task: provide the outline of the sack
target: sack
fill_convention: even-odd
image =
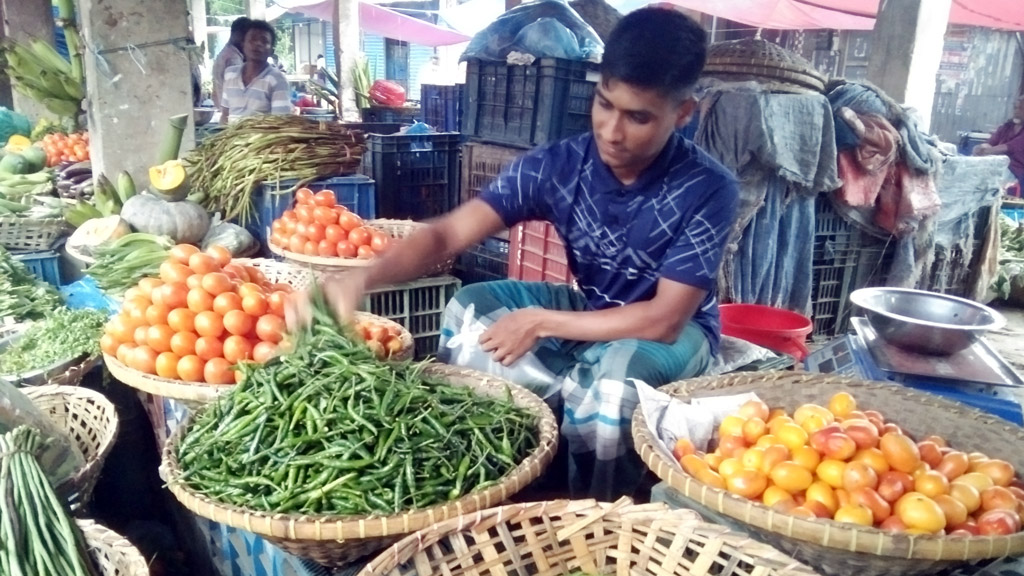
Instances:
[[[449,356],[451,364],[484,372],[510,381],[525,387],[545,400],[549,398],[557,402],[563,379],[557,376],[547,369],[533,353],[526,354],[510,366],[505,366],[494,360],[492,354],[483,350],[479,342],[480,336],[486,331],[490,324],[485,324],[485,319],[476,318],[474,304],[469,304],[465,311],[459,332],[452,336],[446,344],[450,351]]]
[[[604,44],[595,31],[563,0],[540,0],[521,4],[499,16],[496,20],[474,36],[460,59],[475,58],[492,61],[505,61],[512,52],[529,54],[537,58],[552,57],[599,62],[603,53]]]

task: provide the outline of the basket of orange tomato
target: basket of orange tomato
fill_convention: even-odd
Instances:
[[[717,432],[708,446],[695,446],[686,439],[670,440],[664,431],[653,432],[641,409],[635,413],[632,426],[635,448],[651,470],[697,508],[709,510],[718,520],[779,548],[823,573],[859,575],[928,574],[1024,553],[1024,532],[1020,532],[1024,500],[1024,483],[1016,473],[1024,464],[1024,429],[955,402],[888,383],[867,382],[832,375],[782,372],[738,374],[690,380],[658,388],[672,397],[687,402],[697,398],[753,393],[757,396],[717,421]]]
[[[314,192],[306,187],[296,191],[295,205],[272,222],[268,242],[270,251],[286,260],[304,264],[319,270],[336,271],[347,268],[369,266],[374,258],[388,250],[394,241],[407,237],[424,224],[408,220],[374,219],[366,220],[339,203],[331,189]],[[430,273],[435,274],[445,274],[451,270],[454,260],[448,260]]]
[[[232,368],[240,362],[263,362],[286,350],[287,338],[284,311],[287,299],[294,290],[306,288],[313,280],[312,272],[286,263],[257,259],[233,259],[227,251],[214,247],[204,253],[193,245],[179,244],[172,249],[167,260],[161,264],[159,277],[142,278],[136,286],[126,291],[120,312],[108,322],[100,342],[105,362],[114,378],[142,391],[195,405],[207,402],[235,384],[240,374]],[[401,360],[410,358],[414,349],[411,335],[397,323],[371,314],[359,313],[354,333],[365,338],[380,358]]]

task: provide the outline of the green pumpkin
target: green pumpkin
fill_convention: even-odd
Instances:
[[[190,201],[168,201],[148,193],[134,195],[124,203],[120,215],[135,231],[168,236],[178,243],[199,244],[210,227],[210,217],[205,208]]]

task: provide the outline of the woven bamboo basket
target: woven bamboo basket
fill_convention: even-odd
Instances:
[[[118,429],[118,419],[115,407],[105,396],[92,390],[77,387],[45,385],[23,389],[26,395],[61,429],[74,440],[85,459],[85,464],[69,481],[58,490],[68,501],[73,511],[83,508],[88,502],[101,472],[106,457],[113,445]]]
[[[19,375],[10,375],[4,377],[17,386],[29,386],[42,383],[65,386],[76,386],[80,384],[85,375],[99,364],[100,360],[99,355],[78,359],[70,359],[51,369],[33,370],[28,378],[23,378],[18,382]],[[22,322],[0,326],[0,339],[5,338],[15,333],[25,330],[32,322]]]
[[[129,367],[112,356],[104,354],[103,359],[112,376],[121,382],[143,392],[176,400],[184,403],[192,409],[213,401],[220,394],[233,388],[235,384],[211,384],[203,382],[192,382],[180,380],[174,380],[140,372]],[[381,324],[398,332],[402,345],[401,351],[390,359],[396,361],[412,360],[415,350],[415,343],[411,333],[400,324],[389,319],[364,312],[355,312],[354,317],[355,321],[367,320]]]
[[[824,89],[824,79],[811,63],[802,57],[775,44],[759,38],[749,38],[715,43],[709,47],[706,65],[701,75],[711,77],[726,81],[745,81],[752,80],[765,84],[773,91],[807,92],[822,93]]]
[[[181,425],[165,445],[162,467],[169,489],[184,506],[198,515],[226,525],[249,531],[266,538],[292,554],[329,566],[339,566],[386,547],[406,535],[441,521],[497,505],[522,489],[539,476],[551,461],[557,448],[558,429],[552,411],[540,398],[518,385],[474,371],[434,363],[425,369],[426,374],[443,377],[452,384],[470,387],[480,394],[503,397],[510,388],[514,403],[537,415],[538,448],[496,484],[446,504],[389,516],[303,516],[268,513],[234,507],[217,502],[193,491],[180,478],[182,472],[177,461],[177,447],[188,428],[188,423]]]
[[[672,510],[663,504],[636,505],[624,499],[613,504],[584,500],[564,500],[510,505],[481,511],[445,521],[408,536],[381,553],[362,570],[358,576],[425,576],[439,574],[454,576],[482,576],[494,574],[534,574],[540,576],[562,576],[573,573],[678,576],[713,574],[721,576],[809,576],[817,573],[790,557],[768,546],[719,526],[703,522],[697,513],[687,510]]]
[[[338,272],[346,269],[367,267],[374,263],[374,259],[310,256],[293,252],[268,243],[268,247],[271,252],[287,260],[312,266],[314,270],[325,272]],[[386,233],[394,239],[406,238],[419,228],[427,225],[409,220],[375,219],[366,221],[366,226]],[[426,276],[434,276],[448,274],[454,266],[454,258],[449,258],[428,272]]]
[[[76,522],[82,532],[91,555],[98,569],[103,576],[146,576],[150,574],[149,567],[141,553],[125,538],[119,534],[91,520],[79,518]]]
[[[69,231],[69,227],[64,218],[34,219],[15,217],[0,217],[0,246],[13,250],[49,250],[55,241]]]
[[[789,515],[719,489],[709,487],[683,472],[672,458],[657,447],[641,410],[634,412],[632,431],[635,447],[644,462],[659,477],[690,499],[737,522],[735,526],[825,573],[852,576],[930,574],[969,563],[1024,554],[1024,532],[1004,536],[952,537],[895,533],[823,519],[810,520]],[[877,410],[915,437],[939,433],[958,451],[979,451],[1011,463],[1018,470],[1024,470],[1024,430],[998,418],[954,402],[889,383],[868,382],[838,376],[792,372],[760,372],[693,379],[663,386],[660,390],[681,399],[754,392],[771,407],[781,407],[790,412],[803,403],[826,405],[831,396],[842,389],[854,395],[860,410]]]
[[[257,258],[253,259],[243,258],[234,258],[231,262],[246,266],[252,266],[261,272],[271,284],[286,284],[297,290],[302,290],[311,286],[315,280],[313,273],[307,268],[267,258]]]

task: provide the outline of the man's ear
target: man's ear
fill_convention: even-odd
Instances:
[[[690,121],[696,110],[698,102],[696,98],[690,96],[685,99],[679,104],[676,125],[677,129],[685,127]]]

